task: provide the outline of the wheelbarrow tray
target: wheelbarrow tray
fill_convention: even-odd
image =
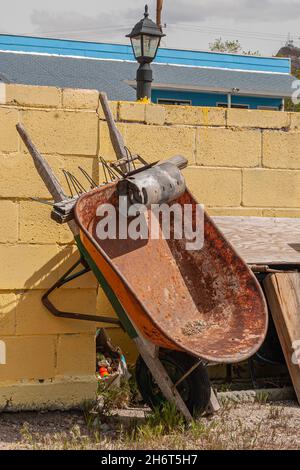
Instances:
[[[79,199],[74,210],[75,218],[80,230],[81,242],[103,275],[132,322],[142,335],[152,343],[161,347],[185,352],[209,362],[218,363],[231,363],[243,361],[253,355],[260,347],[265,337],[267,328],[267,309],[265,299],[260,287],[253,273],[226,240],[209,216],[205,213],[204,234],[204,247],[197,251],[186,251],[186,240],[172,240],[158,239],[136,240],[129,239],[101,240],[97,237],[96,228],[100,219],[96,214],[99,205],[109,203],[117,207],[118,201],[115,182],[82,195]],[[191,203],[195,209],[197,203],[188,190],[176,202],[182,205]]]

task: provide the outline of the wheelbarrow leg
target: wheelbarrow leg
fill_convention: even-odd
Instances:
[[[219,402],[213,388],[211,388],[211,395],[209,404],[207,408],[207,413],[209,414],[213,414],[219,411],[221,407],[220,406]]]
[[[138,350],[156,382],[166,399],[170,402],[174,402],[177,408],[182,414],[188,422],[191,422],[193,419],[187,407],[176,388],[173,387],[173,384],[167,372],[158,357],[157,348],[140,336],[137,336],[134,340]]]

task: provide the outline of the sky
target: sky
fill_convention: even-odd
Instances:
[[[300,0],[164,0],[163,18],[165,37],[161,46],[174,48],[204,50],[209,49],[209,44],[219,37],[230,40],[238,39],[245,50],[259,51],[262,55],[271,55],[276,53],[289,37],[294,40],[294,44],[300,47]],[[143,15],[145,0],[50,0],[13,0],[3,1],[0,19],[0,32],[5,33],[74,39],[103,42],[129,43],[126,35]],[[148,0],[150,15],[155,21],[156,9],[156,0]]]

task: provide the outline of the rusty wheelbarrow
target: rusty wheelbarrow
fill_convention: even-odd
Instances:
[[[230,363],[241,362],[255,353],[265,337],[266,321],[266,306],[256,278],[225,239],[209,217],[205,215],[204,247],[198,251],[187,251],[184,239],[178,240],[154,239],[140,240],[126,239],[102,240],[97,237],[98,207],[108,203],[118,206],[116,183],[88,192],[80,197],[75,207],[75,219],[80,230],[81,242],[100,270],[122,304],[129,317],[145,338],[160,347],[185,352],[208,362],[219,363]],[[187,204],[196,205],[196,201],[187,190],[176,202],[183,206]]]
[[[208,215],[205,214],[204,231],[204,247],[198,251],[187,251],[183,240],[168,239],[124,240],[100,240],[97,235],[97,225],[99,221],[97,210],[99,206],[109,203],[118,208],[117,185],[114,183],[81,196],[75,207],[75,218],[80,231],[80,239],[83,247],[93,260],[118,299],[135,329],[152,344],[163,349],[160,360],[171,373],[173,383],[179,381],[184,374],[191,370],[191,376],[187,376],[179,389],[190,411],[194,408],[201,410],[207,405],[210,397],[208,376],[203,364],[212,363],[235,363],[248,359],[259,349],[266,335],[267,321],[266,304],[259,285],[254,275],[219,231]],[[140,357],[137,367],[137,380],[144,399],[151,405],[158,404],[160,397],[149,370],[144,361]],[[195,207],[196,201],[188,190],[175,202],[183,206],[189,204]]]
[[[253,355],[263,343],[267,328],[267,308],[263,294],[253,273],[226,240],[207,214],[204,215],[204,245],[200,250],[186,251],[186,240],[174,237],[154,239],[102,239],[97,236],[98,208],[109,203],[118,210],[120,192],[117,181],[98,187],[72,200],[66,196],[48,164],[39,153],[22,126],[18,125],[18,130],[35,162],[38,171],[57,204],[57,210],[63,215],[73,233],[81,256],[80,262],[85,266],[83,271],[92,270],[112,304],[118,316],[118,320],[91,315],[87,316],[68,312],[60,312],[53,305],[48,297],[51,292],[69,280],[72,268],[43,296],[43,302],[50,311],[57,316],[112,323],[119,322],[134,341],[140,353],[136,368],[138,385],[145,400],[153,407],[161,403],[162,398],[173,401],[188,421],[192,415],[203,412],[213,400],[206,365],[210,363],[231,363],[243,361]],[[192,205],[193,219],[197,213],[196,209],[197,202],[185,187],[174,201],[181,207]],[[120,136],[117,132],[108,109],[103,107],[110,127],[114,149],[120,149]],[[147,214],[152,216],[152,208],[147,208]]]

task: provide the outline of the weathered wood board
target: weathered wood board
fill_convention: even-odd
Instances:
[[[248,264],[270,265],[279,264],[296,264],[300,265],[300,218],[271,218],[249,217],[212,217],[217,226],[240,255]]]
[[[268,275],[264,281],[264,288],[266,296],[275,325],[288,368],[299,403],[300,405],[300,273],[279,273]]]

